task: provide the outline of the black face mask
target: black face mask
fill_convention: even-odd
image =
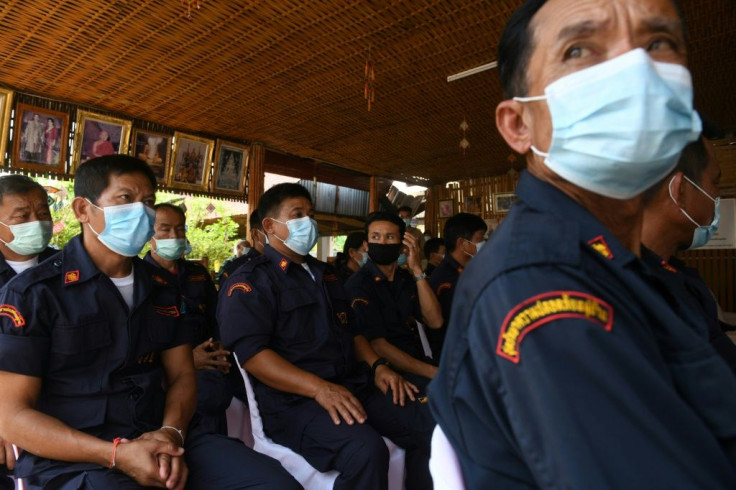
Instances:
[[[388,265],[396,261],[399,257],[402,245],[401,243],[391,244],[368,243],[368,253],[371,260],[377,264],[382,265]]]

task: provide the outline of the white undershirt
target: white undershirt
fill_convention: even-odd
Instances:
[[[38,263],[38,256],[34,256],[34,257],[28,260],[24,261],[12,261],[6,259],[6,263],[18,274],[19,274],[32,267],[36,266]]]
[[[114,285],[116,286],[129,308],[132,308],[134,299],[134,271],[132,268],[130,275],[120,278],[110,278]]]
[[[314,281],[316,282],[315,276],[314,275],[306,262],[303,262],[301,265],[309,274],[313,280]]]

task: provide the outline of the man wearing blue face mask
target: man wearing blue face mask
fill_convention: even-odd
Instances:
[[[496,108],[496,126],[512,149],[526,156],[527,170],[522,173],[516,191],[519,200],[459,280],[438,374],[429,386],[429,401],[438,422],[437,444],[448,440],[457,455],[466,489],[586,488],[732,488],[736,477],[736,378],[705,338],[690,328],[691,312],[682,310],[661,279],[640,259],[644,200],[642,193],[673,172],[683,147],[698,138],[702,123],[692,107],[692,82],[686,66],[686,44],[679,12],[672,0],[528,0],[511,16],[499,43],[498,68],[506,98]]]
[[[415,400],[415,387],[390,368],[373,350],[363,334],[351,321],[352,316],[341,282],[332,268],[308,255],[318,239],[317,223],[311,218],[312,206],[310,193],[300,185],[287,183],[273,186],[261,196],[258,207],[269,242],[262,255],[245,264],[233,273],[220,290],[218,316],[223,342],[231,350],[251,377],[265,432],[274,441],[300,454],[318,471],[338,470],[340,474],[333,485],[336,490],[387,489],[388,450],[381,436],[385,436],[406,450],[406,489],[432,489],[428,466],[429,438],[433,424],[426,405]]]
[[[718,206],[719,184],[721,171],[713,153],[712,145],[706,140],[700,139],[685,148],[675,171],[659,185],[647,191],[642,238],[642,257],[656,273],[661,274],[675,296],[681,300],[682,308],[690,308],[701,321],[691,325],[702,336],[708,339],[716,351],[732,369],[736,372],[736,347],[723,331],[718,319],[717,304],[710,290],[696,270],[688,267],[675,256],[678,251],[700,247],[708,241],[717,228],[719,213]]]
[[[196,402],[196,382],[190,345],[193,335],[181,322],[177,289],[156,274],[149,264],[136,257],[153,232],[156,179],[150,167],[140,160],[122,155],[110,155],[86,161],[75,174],[75,196],[71,206],[84,232],[71,240],[59,254],[7,283],[0,296],[0,436],[24,449],[15,470],[29,489],[51,488],[68,489],[165,487],[170,489],[197,488],[246,488],[271,484],[275,488],[299,488],[276,461],[248,450],[245,455],[237,452],[243,444],[221,436],[190,433],[188,427]]]

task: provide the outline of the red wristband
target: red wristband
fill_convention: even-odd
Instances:
[[[122,439],[121,437],[118,437],[113,440],[113,447],[111,459],[109,467],[111,469],[115,468],[116,464],[115,457],[116,459],[116,454],[117,446],[121,443]]]

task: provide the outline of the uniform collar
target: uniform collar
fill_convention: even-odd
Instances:
[[[103,275],[94,263],[84,247],[81,234],[71,239],[63,249],[59,258],[54,263],[61,267],[61,279],[62,283],[65,287],[77,285],[84,283],[100,275]],[[143,265],[138,257],[134,257],[132,263],[135,273],[135,278],[136,288],[142,285],[150,283],[150,276],[142,269]]]
[[[587,247],[598,253],[605,259],[622,266],[637,259],[636,255],[622,245],[616,237],[597,219],[584,207],[554,186],[537,178],[525,170],[520,177],[516,192],[520,200],[536,210],[554,215],[567,222],[573,222],[577,224],[579,232],[579,240]]]
[[[464,268],[450,253],[447,253],[440,264],[444,263],[450,268],[460,274],[463,272]]]
[[[0,275],[4,274],[9,270],[14,271],[9,265],[2,254],[0,254]]]
[[[155,270],[160,272],[162,276],[153,276],[153,280],[161,284],[168,282],[176,282],[177,279],[176,276],[159,264],[152,256],[152,252],[149,250],[144,257],[143,260],[157,268]],[[183,269],[184,265],[183,260],[185,259],[179,259],[178,268],[177,270],[180,277],[184,271]]]
[[[373,261],[369,260],[363,267],[371,278],[373,282],[377,283],[381,282],[388,281],[388,279],[382,271],[378,267]],[[396,271],[398,274],[398,266]]]
[[[294,262],[284,255],[283,255],[275,249],[269,245],[264,246],[264,254],[272,263],[276,269],[284,273],[288,273],[289,269]],[[307,255],[304,262],[311,266],[313,259],[311,256]],[[300,267],[301,267],[301,264],[296,264]]]

